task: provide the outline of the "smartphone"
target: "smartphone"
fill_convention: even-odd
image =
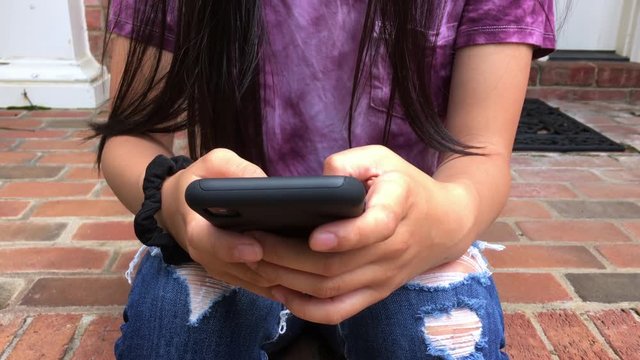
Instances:
[[[240,232],[255,230],[271,232],[285,236],[300,237],[308,236],[317,227],[326,223],[342,219],[357,217],[364,212],[366,191],[363,184],[353,177],[337,176],[317,176],[309,177],[226,178],[202,179],[192,182],[187,188],[185,194],[186,201],[190,207],[217,227]]]

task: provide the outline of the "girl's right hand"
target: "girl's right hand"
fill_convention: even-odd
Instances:
[[[266,297],[273,298],[267,288],[276,284],[268,282],[246,264],[261,261],[263,254],[262,247],[255,239],[240,233],[220,229],[215,227],[189,207],[185,200],[185,189],[192,181],[204,178],[251,177],[266,177],[265,173],[257,166],[241,158],[232,151],[225,149],[215,149],[202,157],[187,168],[176,173],[165,181],[162,188],[162,207],[157,216],[159,221],[164,227],[190,255],[192,259],[203,266],[210,276],[232,285],[237,285]]]

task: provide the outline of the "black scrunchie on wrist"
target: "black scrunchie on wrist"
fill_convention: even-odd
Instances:
[[[146,169],[143,184],[144,200],[140,209],[134,218],[134,227],[135,233],[138,238],[144,245],[149,246],[160,247],[164,262],[168,264],[177,265],[193,261],[189,255],[175,240],[171,235],[158,226],[157,222],[154,216],[161,208],[161,189],[166,178],[187,167],[194,161],[185,156],[178,156],[170,158],[163,155],[157,155],[149,164]]]

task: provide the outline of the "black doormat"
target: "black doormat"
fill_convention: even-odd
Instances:
[[[593,151],[616,152],[623,152],[626,148],[555,108],[538,99],[526,99],[518,127],[513,151],[579,152]]]

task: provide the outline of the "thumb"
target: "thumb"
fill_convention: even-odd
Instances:
[[[366,146],[349,149],[332,155],[325,160],[323,174],[326,175],[351,176],[356,178],[361,181],[364,182],[388,172],[397,170],[399,157],[386,147],[378,145]]]

